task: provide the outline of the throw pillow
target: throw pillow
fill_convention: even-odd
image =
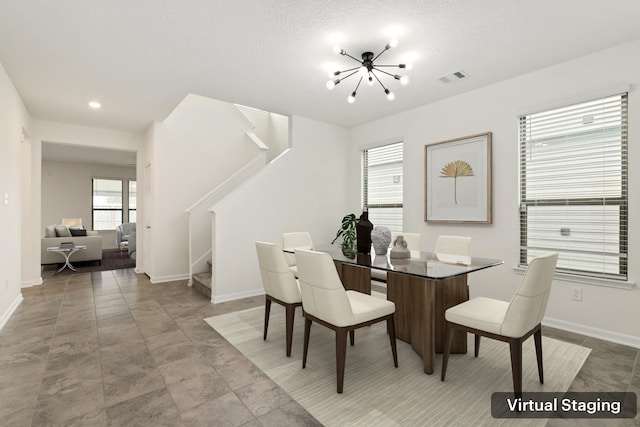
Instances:
[[[70,230],[71,236],[75,237],[78,236],[87,236],[87,232],[86,229],[80,228],[70,228]]]
[[[56,233],[55,228],[53,225],[50,225],[45,228],[45,233],[44,237],[47,238],[56,237]]]
[[[67,226],[61,225],[56,225],[55,228],[56,236],[59,237],[71,237],[71,234]]]

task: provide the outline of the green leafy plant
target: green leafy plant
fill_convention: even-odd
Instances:
[[[475,176],[473,170],[470,164],[464,161],[460,160],[456,160],[446,164],[446,165],[442,168],[440,178],[454,178],[454,201],[457,205],[457,177]]]
[[[343,254],[348,257],[351,258],[355,257],[356,251],[356,228],[357,220],[355,214],[351,213],[343,217],[341,226],[336,233],[335,237],[331,243],[333,244],[338,238],[342,237],[342,243],[341,245]]]

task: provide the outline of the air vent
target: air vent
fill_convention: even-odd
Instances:
[[[462,80],[467,78],[468,76],[464,71],[458,70],[459,71],[452,72],[439,77],[437,78],[443,83],[449,83]]]

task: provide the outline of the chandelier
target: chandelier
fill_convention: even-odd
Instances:
[[[369,86],[373,86],[376,82],[380,84],[389,101],[394,101],[395,95],[381,82],[380,77],[389,76],[397,80],[403,85],[409,84],[409,77],[405,75],[393,74],[380,68],[389,68],[408,69],[412,68],[407,64],[387,65],[376,64],[375,61],[386,51],[397,46],[397,41],[392,39],[379,54],[374,56],[374,52],[363,52],[361,56],[361,60],[354,57],[339,47],[335,47],[334,51],[339,54],[350,58],[359,63],[360,65],[352,68],[343,70],[330,72],[330,76],[332,79],[327,82],[326,87],[331,90],[342,81],[354,75],[358,74],[360,77],[356,86],[352,93],[346,100],[350,103],[354,103],[358,89],[365,78]],[[335,77],[341,76],[346,73],[344,77],[333,79]]]

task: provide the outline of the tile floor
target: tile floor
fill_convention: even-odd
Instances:
[[[263,305],[263,296],[214,305],[182,281],[152,285],[147,277],[127,269],[103,272],[57,276],[45,271],[44,285],[23,289],[24,300],[0,333],[0,425],[15,426],[83,425],[94,426],[218,426],[312,426],[320,424],[263,373],[203,321],[206,317]],[[545,327],[545,335],[591,347],[593,351],[571,386],[570,391],[634,391],[640,395],[640,363],[635,349]],[[610,425],[640,425],[637,417]],[[548,425],[574,425],[575,421],[551,420]]]

